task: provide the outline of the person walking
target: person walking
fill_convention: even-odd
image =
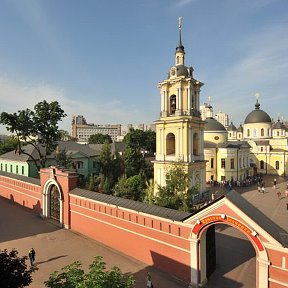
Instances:
[[[276,184],[277,182],[275,177],[273,183],[273,188],[276,189]]]
[[[263,185],[261,188],[262,193],[264,194],[265,192],[265,187]]]
[[[147,282],[146,287],[149,288],[153,288],[154,287],[152,283],[152,278],[149,272],[147,272],[147,278],[146,276]]]
[[[33,266],[35,261],[36,252],[35,252],[34,248],[31,248],[29,251],[28,255],[29,257],[31,266]]]

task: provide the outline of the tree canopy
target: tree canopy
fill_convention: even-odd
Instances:
[[[18,145],[18,141],[16,137],[14,136],[10,136],[0,143],[0,155],[1,155],[14,150],[17,149]]]
[[[31,266],[28,270],[26,263],[28,256],[18,257],[18,250],[12,249],[9,253],[7,249],[3,249],[5,250],[0,250],[0,287],[11,288],[20,288],[28,286],[32,283],[32,273],[38,268],[35,266]]]
[[[135,129],[131,128],[124,138],[124,142],[129,148],[142,150],[151,156],[155,154],[156,148],[156,134],[155,132],[150,130],[146,131],[143,131],[139,129]]]
[[[96,133],[98,134],[94,134],[89,137],[88,142],[90,144],[103,144],[107,142],[110,143],[112,143],[112,139],[110,135],[106,134]]]
[[[12,113],[2,112],[0,116],[0,124],[6,125],[6,129],[11,132],[16,136],[18,143],[17,149],[19,153],[27,154],[32,158],[38,170],[42,167],[45,167],[47,157],[55,148],[55,142],[59,139],[60,135],[58,127],[58,122],[62,120],[66,115],[57,101],[48,102],[44,100],[44,101],[37,103],[34,107],[34,111],[27,109]],[[23,143],[30,144],[36,149],[38,155],[37,159],[32,155],[28,153],[23,148]]]
[[[166,186],[158,186],[158,192],[155,197],[155,204],[161,206],[178,210],[187,211],[192,211],[193,197],[198,191],[197,187],[193,187],[189,188],[190,184],[190,179],[188,175],[185,171],[183,166],[179,162],[179,164],[172,167],[167,171],[166,176]]]
[[[81,264],[78,260],[70,265],[64,267],[60,272],[56,271],[51,274],[48,280],[44,282],[46,287],[55,288],[131,288],[135,287],[135,281],[132,275],[124,275],[118,267],[114,267],[110,270],[106,270],[106,263],[103,261],[101,256],[96,256],[87,273],[81,268]]]

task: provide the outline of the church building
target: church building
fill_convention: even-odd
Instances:
[[[185,52],[181,37],[181,18],[179,18],[179,39],[175,54],[175,65],[170,68],[167,79],[160,82],[158,86],[160,90],[161,100],[161,104],[160,119],[155,122],[156,128],[156,158],[154,164],[154,182],[155,192],[157,191],[158,185],[165,186],[166,180],[166,174],[173,165],[181,163],[188,174],[191,180],[191,187],[195,186],[202,192],[205,188],[205,172],[204,149],[204,126],[205,122],[201,119],[201,114],[199,110],[200,87],[204,84],[193,78],[193,68],[185,66]]]

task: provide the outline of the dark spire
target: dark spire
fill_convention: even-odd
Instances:
[[[261,94],[257,93],[254,95],[256,96],[256,100],[255,109],[258,110],[260,109],[259,97],[260,95]]]
[[[179,17],[178,20],[179,37],[178,46],[176,48],[176,52],[184,52],[184,46],[182,44],[181,34],[182,24],[182,17]]]

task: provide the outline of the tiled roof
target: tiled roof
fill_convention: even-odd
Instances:
[[[183,221],[192,215],[192,213],[175,210],[167,208],[135,201],[114,196],[86,190],[78,188],[76,188],[69,192],[70,194],[86,198],[105,203],[140,212],[145,213],[175,221]]]

